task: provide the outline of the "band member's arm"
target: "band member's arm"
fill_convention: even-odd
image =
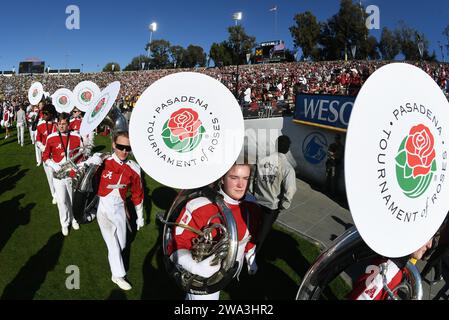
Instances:
[[[253,275],[258,272],[258,267],[256,261],[256,245],[258,240],[257,236],[260,232],[261,224],[262,220],[262,216],[260,208],[257,204],[251,203],[246,203],[246,209],[248,216],[249,221],[248,230],[250,234],[251,238],[247,244],[245,248],[245,259],[248,267],[248,271],[249,275]]]
[[[61,168],[59,164],[55,163],[51,157],[52,151],[51,142],[47,140],[47,143],[43,152],[42,156],[42,160],[47,166],[51,168],[55,171],[59,171]]]
[[[36,145],[41,151],[42,152],[44,151],[45,147],[43,143],[43,136],[41,130],[39,130],[39,125],[36,130]]]
[[[87,165],[92,165],[90,164],[97,165],[102,165],[103,162],[101,158],[101,153],[96,153],[93,155],[85,161],[81,162],[80,165],[80,166]]]
[[[296,186],[296,174],[293,168],[289,168],[285,174],[283,181],[283,188],[284,192],[282,195],[282,199],[280,200],[279,209],[284,210],[289,208],[291,204],[293,198],[295,194],[297,189]]]
[[[135,207],[136,212],[137,216],[137,220],[136,222],[138,231],[144,226],[143,209],[143,205],[144,195],[141,177],[140,172],[140,167],[134,163],[130,163],[134,167],[133,172],[131,188],[131,192],[132,196],[131,199]]]
[[[185,270],[193,274],[198,275],[205,278],[209,278],[213,275],[220,270],[221,266],[219,262],[217,265],[212,266],[211,263],[215,258],[215,254],[209,257],[200,262],[195,261],[192,257],[191,252],[188,250],[183,249],[177,251],[170,257],[174,263],[181,265]]]
[[[175,242],[173,255],[171,254],[170,259],[174,262],[181,265],[186,270],[193,274],[199,275],[206,278],[210,277],[220,269],[220,263],[216,266],[210,266],[210,262],[216,257],[214,255],[200,262],[196,262],[193,258],[190,251],[192,248],[193,239],[198,237],[199,235],[183,227],[176,227],[174,237]],[[204,198],[200,198],[189,201],[178,218],[177,223],[188,226],[197,230],[201,230],[206,226],[209,219],[211,217],[217,213],[217,208]],[[212,235],[214,238],[215,234]]]

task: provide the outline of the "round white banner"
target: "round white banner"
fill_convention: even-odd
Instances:
[[[449,205],[449,178],[447,174],[449,135],[449,104],[441,90],[431,77],[419,68],[403,63],[393,63],[381,68],[370,77],[362,88],[355,102],[351,116],[346,139],[345,162],[345,173],[347,196],[351,212],[357,228],[365,242],[380,255],[393,258],[409,255],[417,250],[430,240],[442,223],[448,211]]]
[[[76,86],[74,90],[75,101],[75,105],[79,110],[83,112],[87,112],[92,104],[94,103],[100,94],[101,90],[94,82],[88,81],[83,81]]]
[[[226,173],[236,161],[242,149],[244,137],[244,125],[243,116],[239,105],[231,92],[220,82],[208,76],[197,73],[185,72],[167,76],[154,83],[142,94],[133,111],[130,122],[130,139],[134,155],[142,168],[149,176],[166,186],[181,189],[192,189],[205,186],[217,180]]]
[[[44,94],[43,86],[40,82],[36,82],[32,84],[28,92],[28,99],[31,105],[37,105],[41,101],[42,97]]]
[[[62,88],[63,89],[58,89],[52,96],[52,102],[55,107],[57,112],[60,113],[69,113],[73,110],[74,106],[74,97],[72,92],[68,89]]]
[[[104,119],[107,115],[111,109],[116,100],[120,90],[120,82],[116,81],[107,86],[100,94],[98,97],[88,110],[85,115],[81,124],[80,130],[80,134],[84,136],[91,133]]]

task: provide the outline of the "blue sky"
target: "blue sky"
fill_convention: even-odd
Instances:
[[[255,36],[258,42],[280,39],[284,40],[288,48],[293,48],[293,42],[288,28],[293,24],[293,17],[297,13],[309,10],[322,22],[337,12],[340,0],[242,0],[178,1],[129,0],[125,1],[85,0],[43,0],[39,1],[17,0],[0,2],[0,70],[10,70],[21,61],[30,57],[37,57],[45,61],[52,69],[65,68],[80,68],[84,64],[84,71],[97,71],[110,61],[116,61],[124,68],[133,57],[144,53],[144,47],[149,38],[148,24],[154,21],[158,22],[158,29],[152,39],[166,39],[172,44],[176,44],[186,47],[190,44],[201,45],[208,53],[211,43],[227,40],[227,27],[233,25],[232,14],[238,11],[243,11],[242,23],[248,34]],[[449,23],[449,1],[445,0],[411,1],[363,0],[363,6],[373,4],[379,6],[381,27],[395,28],[399,20],[403,20],[410,26],[424,33],[430,41],[430,51],[435,50],[439,59],[441,56],[437,41],[448,42],[441,33]],[[78,5],[81,12],[81,30],[67,30],[65,24],[68,16],[65,12],[67,5]],[[276,4],[278,8],[277,34],[275,32],[274,13],[268,10]],[[381,32],[372,30],[374,36],[379,37]]]

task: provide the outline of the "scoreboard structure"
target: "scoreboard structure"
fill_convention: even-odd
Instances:
[[[281,40],[272,41],[264,42],[260,43],[258,47],[256,47],[255,52],[255,63],[263,63],[280,62],[285,60],[285,50],[286,50],[284,42]]]
[[[45,62],[43,61],[23,61],[19,63],[19,74],[43,74],[45,69]]]

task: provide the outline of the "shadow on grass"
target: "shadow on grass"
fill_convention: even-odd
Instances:
[[[143,202],[144,208],[144,212],[146,213],[146,217],[144,217],[145,221],[145,224],[150,224],[151,222],[151,215],[153,204],[152,200],[153,198],[150,192],[146,179],[142,179],[143,188],[144,192],[144,198]]]
[[[162,246],[163,226],[161,223],[157,222],[158,230],[158,238],[155,244],[148,253],[144,261],[143,268],[143,287],[141,297],[142,300],[182,300],[185,298],[185,294],[168,275],[165,266]],[[156,266],[153,265],[154,258]]]
[[[20,148],[20,146],[17,142],[17,136],[12,136],[10,137],[5,141],[1,144],[0,143],[0,147],[8,145],[14,143],[16,143],[18,148]]]
[[[40,289],[46,278],[48,272],[54,269],[58,262],[63,246],[63,235],[59,232],[51,237],[50,238],[47,243],[40,251],[30,258],[26,264],[22,268],[12,282],[7,285],[0,299],[29,300],[33,299],[36,292]]]
[[[7,191],[12,190],[15,188],[17,183],[23,178],[24,178],[29,169],[21,170],[19,165],[14,166],[3,169],[0,170],[0,195]],[[3,212],[3,209],[0,205],[1,212]]]
[[[128,220],[129,224],[127,231],[127,239],[126,248],[124,249],[122,254],[125,270],[128,271],[130,266],[130,260],[132,245],[137,235],[137,223],[136,225],[137,217],[135,207],[133,203],[129,197],[126,202],[127,211],[130,219]],[[143,202],[144,206],[144,210],[147,214],[147,218],[145,221],[145,225],[150,223],[150,217],[152,206],[151,196],[149,196],[149,189],[145,180],[146,179],[142,179],[142,184],[144,192],[144,198]]]
[[[155,205],[159,208],[165,211],[168,211],[173,203],[178,194],[179,193],[175,190],[171,188],[167,187],[160,187],[156,189],[155,189],[152,194],[152,200]]]
[[[224,291],[228,292],[230,299],[235,300],[249,299],[266,300],[292,300],[295,298],[299,285],[289,274],[294,273],[302,278],[310,267],[310,264],[301,252],[297,241],[288,234],[275,229],[273,229],[268,236],[263,247],[258,254],[256,259],[258,266],[258,271],[256,275],[250,277],[247,273],[247,268],[246,264],[243,266],[239,282],[235,278],[231,283]]]
[[[31,211],[36,205],[35,203],[29,204],[22,208],[19,201],[24,198],[25,194],[20,195],[16,196],[10,200],[0,203],[0,253],[3,248],[19,226],[24,226],[30,223]]]
[[[136,237],[137,230],[136,219],[136,213],[135,208],[131,200],[129,199],[128,198],[125,204],[127,208],[127,214],[128,212],[130,218],[127,223],[128,223],[126,237],[126,246],[125,248],[122,252],[122,256],[125,270],[128,272],[130,265],[130,260],[132,245]],[[131,228],[131,230],[128,229]]]

